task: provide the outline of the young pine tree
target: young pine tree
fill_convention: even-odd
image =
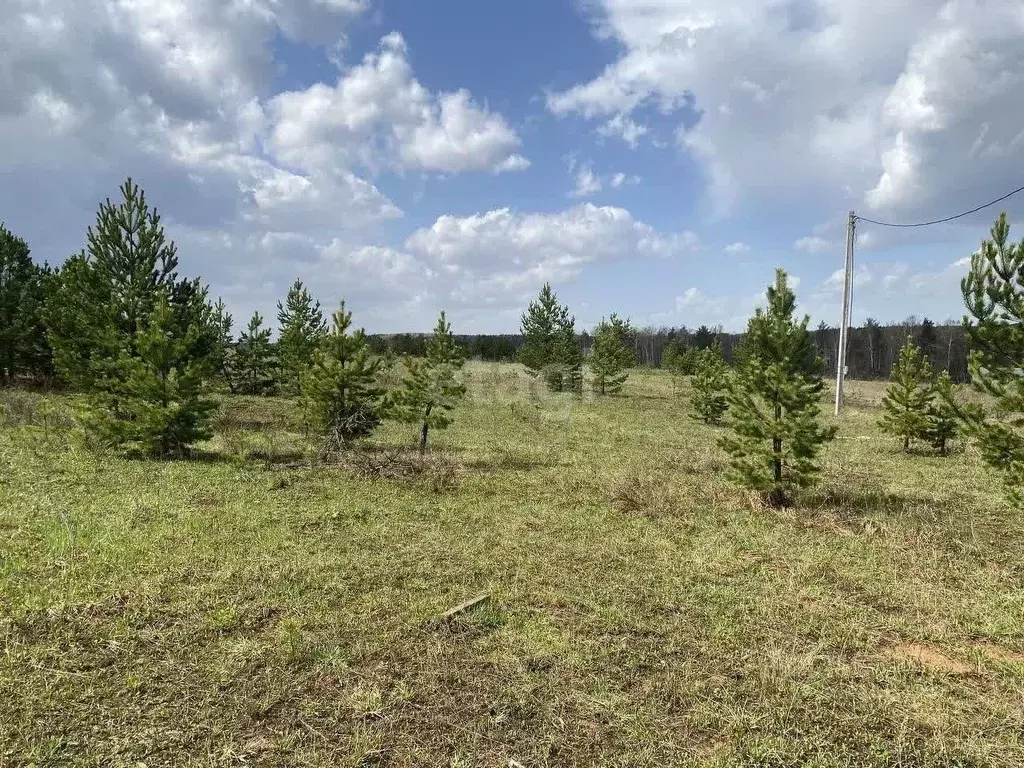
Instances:
[[[560,327],[555,348],[555,361],[548,367],[547,379],[549,388],[555,391],[581,393],[583,385],[583,358],[581,346],[575,332],[574,318],[570,318]]]
[[[689,348],[684,340],[677,338],[669,341],[664,350],[660,366],[669,371],[672,383],[674,394],[678,394],[682,391],[685,378],[694,373],[694,363],[697,352]]]
[[[263,327],[263,318],[259,312],[254,312],[245,331],[240,334],[234,357],[233,371],[238,392],[251,395],[266,395],[272,393],[276,386],[276,362],[271,337],[271,329]]]
[[[807,327],[809,319],[806,315],[799,322],[794,319],[795,299],[783,270],[777,270],[775,284],[767,289],[767,309],[758,308],[749,322],[743,344],[744,351],[728,395],[728,424],[733,434],[721,438],[720,444],[730,456],[732,478],[763,495],[771,505],[786,505],[792,502],[793,492],[813,483],[818,470],[815,459],[822,445],[834,437],[836,428],[819,425],[822,362]]]
[[[965,330],[971,349],[969,364],[972,386],[994,397],[998,417],[978,407],[960,409],[966,426],[981,448],[984,461],[1002,472],[1008,497],[1017,505],[1024,506],[1024,437],[1022,419],[1024,412],[1024,249],[1024,241],[1010,241],[1010,224],[1003,212],[990,230],[991,238],[983,240],[979,250],[972,256],[970,270],[960,284],[968,314],[964,319]]]
[[[327,331],[320,305],[310,294],[301,281],[297,279],[289,290],[284,303],[278,302],[279,339],[277,344],[284,388],[291,393],[299,393],[303,374],[312,364],[315,351]]]
[[[568,308],[560,305],[550,285],[545,282],[536,301],[531,302],[521,319],[521,332],[525,340],[519,351],[519,359],[532,373],[543,375],[550,389],[554,391],[579,391],[582,386],[582,351],[575,335],[574,319],[569,314]]]
[[[211,320],[214,336],[213,354],[211,360],[211,366],[215,376],[226,386],[231,393],[235,393],[233,369],[234,363],[234,346],[232,335],[233,317],[227,310],[222,299],[218,299],[217,303],[212,307]]]
[[[595,330],[589,363],[593,378],[592,385],[595,392],[601,395],[619,393],[628,377],[628,368],[635,363],[635,354],[628,345],[631,329],[628,321],[624,321],[613,312],[607,321],[603,319]]]
[[[49,268],[36,265],[31,258],[28,244],[8,230],[0,222],[0,383],[8,382],[21,375],[44,376],[50,374],[51,354],[43,326],[42,313],[45,300],[45,285],[50,273]]]
[[[960,400],[958,390],[947,371],[943,371],[934,382],[934,395],[928,407],[926,425],[922,435],[942,456],[948,455],[948,443],[960,434],[960,419],[958,415],[963,406]]]
[[[123,357],[118,364],[125,375],[124,384],[117,393],[99,392],[100,403],[109,397],[112,407],[89,411],[87,421],[93,431],[108,443],[123,446],[146,454],[166,457],[182,454],[190,444],[213,437],[208,421],[217,404],[207,397],[206,381],[211,372],[211,355],[195,354],[197,346],[209,346],[210,337],[202,321],[183,323],[165,297],[160,297],[137,336],[137,355]],[[184,334],[176,331],[181,327],[185,328]]]
[[[332,317],[332,329],[324,338],[314,358],[313,366],[304,374],[302,386],[302,400],[307,421],[322,439],[322,455],[329,455],[348,447],[356,440],[372,433],[380,423],[386,407],[386,393],[378,381],[380,359],[373,355],[362,329],[351,333],[351,312],[346,311],[344,301]]]
[[[912,441],[922,437],[928,425],[929,411],[933,396],[933,372],[928,362],[909,336],[892,371],[891,382],[882,401],[884,412],[879,423],[883,431],[903,439],[903,450],[909,450]]]
[[[399,396],[397,412],[399,419],[408,423],[417,423],[420,428],[419,452],[422,456],[426,452],[429,429],[445,429],[452,421],[451,412],[466,393],[466,387],[456,379],[465,361],[464,351],[453,339],[450,324],[442,310],[432,336],[427,343],[426,358],[406,357],[403,387]]]
[[[728,408],[729,373],[718,347],[711,347],[696,353],[696,370],[692,382],[692,404],[695,417],[707,424],[716,424],[720,423]]]
[[[144,194],[129,178],[121,188],[123,200],[117,205],[108,200],[100,207],[95,228],[87,231],[87,250],[69,259],[50,282],[44,317],[55,365],[62,379],[86,392],[89,410],[84,423],[110,444],[134,447],[164,455],[184,453],[191,443],[207,435],[211,408],[204,399],[217,337],[205,289],[198,280],[178,279],[176,246],[165,238],[158,213],[148,207]]]

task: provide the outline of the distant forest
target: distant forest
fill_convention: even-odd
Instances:
[[[902,322],[883,325],[870,319],[863,327],[851,328],[847,358],[848,376],[859,379],[887,379],[908,335],[922,349],[937,370],[947,370],[955,382],[968,381],[967,361],[968,349],[963,328],[958,324],[937,325],[930,320],[911,317]],[[638,362],[641,366],[660,367],[667,344],[678,339],[689,348],[700,349],[719,343],[727,361],[732,362],[733,351],[742,335],[702,326],[694,330],[683,327],[649,327],[633,329],[632,339]],[[488,361],[511,361],[524,340],[520,334],[466,334],[454,337],[473,358]],[[423,355],[427,336],[423,334],[378,334],[368,337],[375,352],[382,354],[389,351],[398,355]],[[826,373],[834,375],[839,341],[839,329],[820,324],[812,333],[826,367]],[[584,331],[579,337],[585,354],[589,351],[592,335]]]

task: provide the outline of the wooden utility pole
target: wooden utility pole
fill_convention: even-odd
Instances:
[[[849,211],[847,223],[844,286],[837,366],[837,373],[835,407],[835,415],[839,416],[843,400],[843,388],[845,376],[846,360],[848,341],[848,330],[851,308],[853,272],[855,212]]]

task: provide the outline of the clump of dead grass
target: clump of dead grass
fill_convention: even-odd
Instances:
[[[612,487],[609,500],[613,508],[623,513],[650,516],[671,515],[681,507],[678,496],[668,483],[668,477],[660,477],[648,471],[629,472],[618,479]]]

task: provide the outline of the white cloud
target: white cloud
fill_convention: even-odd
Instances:
[[[750,246],[742,242],[735,242],[724,246],[723,252],[730,255],[738,255],[746,253],[751,250]]]
[[[702,325],[713,327],[721,325],[725,332],[737,332],[742,330],[757,306],[762,305],[764,301],[764,292],[745,296],[725,295],[710,295],[695,287],[691,287],[675,298],[672,311],[653,314],[648,320],[655,325],[684,325],[693,329]]]
[[[381,168],[446,173],[469,171],[511,172],[529,168],[518,136],[502,116],[476,103],[465,89],[432,94],[414,77],[405,40],[395,33],[385,37],[377,50],[341,72],[336,82],[270,96],[275,67],[270,44],[277,33],[309,44],[329,44],[336,61],[347,24],[369,6],[365,0],[251,0],[229,3],[213,0],[107,2],[103,0],[28,0],[0,5],[0,174],[0,207],[9,225],[28,238],[36,254],[53,262],[81,247],[99,202],[131,174],[161,211],[169,235],[178,243],[182,272],[202,275],[241,318],[255,307],[268,314],[293,278],[300,275],[329,307],[342,296],[366,313],[378,311],[381,324],[392,330],[419,326],[408,311],[434,311],[424,292],[448,290],[424,259],[405,249],[370,245],[385,239],[381,228],[404,215],[368,175]]]
[[[639,184],[641,180],[638,175],[633,175],[617,172],[610,176],[608,181],[611,187],[618,189],[630,185]]]
[[[911,219],[955,212],[1017,185],[1015,174],[1024,157],[1024,59],[1019,42],[1024,34],[1024,15],[1018,0],[924,0],[914,3],[893,3],[888,0],[790,0],[778,3],[747,0],[726,4],[713,0],[596,0],[587,4],[598,34],[622,45],[621,56],[592,79],[548,96],[548,107],[556,116],[575,112],[604,126],[652,108],[677,116],[679,144],[702,164],[716,208],[723,213],[736,203],[809,202],[822,210],[869,205],[879,213]]]
[[[431,227],[418,230],[406,240],[405,249],[425,264],[446,286],[442,290],[458,303],[469,306],[492,305],[517,306],[537,290],[544,281],[561,282],[575,277],[585,265],[592,263],[682,254],[697,247],[700,241],[692,231],[663,236],[622,208],[584,203],[559,213],[521,213],[505,208],[465,217],[441,216]]]
[[[845,269],[838,269],[831,274],[821,285],[819,289],[821,292],[841,295],[844,287],[845,275]],[[873,275],[870,269],[864,266],[854,268],[853,283],[853,288],[856,290],[869,285],[873,280]]]
[[[516,153],[522,141],[502,116],[475,105],[467,90],[432,95],[413,75],[404,38],[394,31],[381,40],[379,51],[367,54],[361,63],[344,72],[333,87],[319,83],[304,90],[280,93],[268,105],[273,125],[268,145],[284,161],[301,169],[348,168],[354,163],[375,167],[381,166],[451,173],[479,170],[522,170],[528,162]]]
[[[519,154],[517,153],[508,156],[505,160],[497,164],[493,169],[493,173],[499,173],[525,170],[531,166],[531,161]]]
[[[638,175],[621,172],[599,175],[594,171],[593,164],[589,161],[580,163],[574,153],[565,158],[569,173],[574,174],[574,188],[570,193],[570,197],[579,198],[591,196],[603,190],[606,184],[614,189],[620,189],[624,187],[639,184],[641,180]]]
[[[794,249],[803,251],[810,254],[819,254],[831,251],[835,248],[834,244],[823,238],[816,236],[807,236],[798,239],[793,245]]]
[[[595,174],[591,166],[585,165],[577,170],[575,178],[575,188],[569,195],[573,197],[586,197],[591,196],[602,190],[603,186],[602,182]]]
[[[635,122],[625,114],[621,113],[601,124],[597,129],[598,134],[605,137],[616,137],[621,139],[632,148],[636,148],[640,138],[648,133],[648,127]]]

